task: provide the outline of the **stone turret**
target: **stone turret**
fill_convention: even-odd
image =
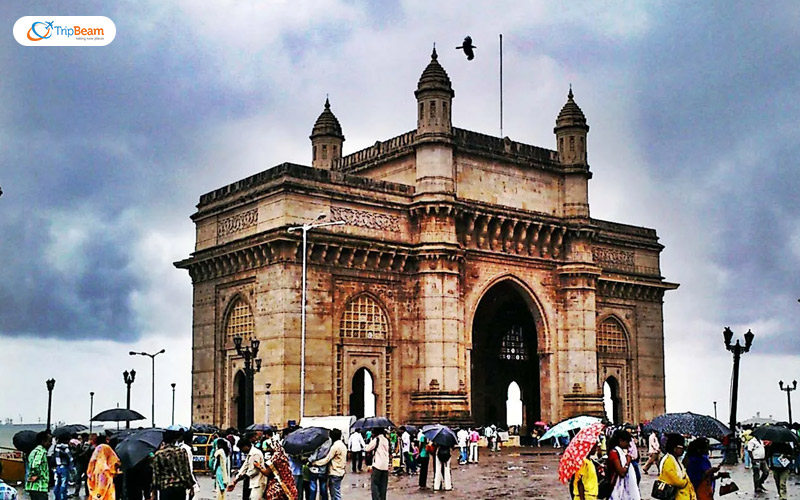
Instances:
[[[455,95],[448,75],[438,61],[438,56],[434,46],[430,62],[421,75],[415,94],[418,104],[417,138],[427,134],[442,135],[450,135],[452,130],[451,110],[452,100]]]
[[[310,137],[312,144],[312,167],[330,170],[334,161],[342,156],[342,146],[345,138],[342,132],[342,128],[338,120],[330,109],[330,104],[328,99],[326,98],[324,109],[318,118],[313,128]]]
[[[557,145],[560,161],[564,165],[587,165],[587,158],[586,141],[589,128],[584,114],[573,98],[573,93],[570,86],[567,101],[559,113],[554,130],[556,135]]]

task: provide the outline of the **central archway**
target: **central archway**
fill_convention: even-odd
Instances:
[[[371,372],[366,368],[362,367],[357,370],[353,377],[350,398],[350,415],[354,415],[357,418],[370,417],[375,416],[376,396],[374,390],[374,378]]]
[[[541,417],[539,362],[536,321],[519,285],[507,279],[492,286],[480,300],[473,320],[472,335],[471,398],[473,420],[479,425],[499,424],[504,426],[508,419],[506,404],[509,385],[514,381],[518,385],[522,404],[522,426],[526,427]]]

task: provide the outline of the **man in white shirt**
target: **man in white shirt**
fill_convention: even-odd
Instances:
[[[264,460],[263,453],[247,439],[244,438],[239,441],[239,449],[247,455],[242,466],[233,482],[227,488],[228,492],[233,491],[237,483],[246,477],[249,478],[250,491],[249,500],[261,500],[266,484],[266,476],[263,476],[255,464],[257,463],[263,466]]]
[[[348,447],[351,454],[352,464],[352,473],[360,473],[363,469],[363,457],[366,444],[363,437],[359,431],[353,431],[350,435],[348,442]]]
[[[644,474],[649,474],[649,470],[651,466],[659,461],[660,453],[660,445],[658,437],[656,431],[652,431],[648,439],[648,448],[649,458],[642,470]]]
[[[328,466],[328,474],[329,488],[332,500],[341,500],[341,483],[346,472],[347,454],[347,448],[341,440],[341,429],[332,429],[330,432],[330,438],[333,443],[327,455],[323,458],[313,462],[311,465],[316,466]]]
[[[366,452],[374,451],[372,463],[371,486],[372,500],[386,500],[386,495],[388,484],[388,473],[390,456],[389,449],[389,439],[385,436],[385,432],[383,428],[378,428],[373,431],[373,435],[372,439],[365,449]]]
[[[765,492],[766,490],[763,485],[765,481],[769,476],[769,470],[766,461],[766,456],[764,443],[758,438],[753,436],[747,444],[747,449],[750,453],[752,458],[752,468],[754,488],[754,492]]]
[[[410,434],[405,427],[399,428],[402,432],[400,439],[401,443],[401,451],[405,464],[406,474],[416,473],[416,465],[412,454],[411,453],[411,441]]]
[[[466,428],[462,428],[458,430],[456,435],[457,439],[457,444],[459,448],[460,452],[459,463],[461,465],[466,464],[468,459],[468,446],[469,432]]]
[[[181,444],[181,448],[185,451],[188,457],[190,468],[191,475],[193,483],[192,488],[194,490],[194,494],[198,492],[198,484],[195,476],[193,470],[194,461],[192,445],[193,441],[193,431],[190,429],[183,432],[183,439]]]

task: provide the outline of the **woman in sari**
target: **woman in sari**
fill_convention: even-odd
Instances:
[[[273,453],[270,459],[265,460],[264,465],[256,464],[256,466],[262,474],[268,477],[268,481],[264,496],[265,500],[299,500],[298,494],[289,459],[280,445],[276,445]]]
[[[106,442],[106,436],[101,434],[97,436],[95,441],[96,447],[88,465],[87,472],[87,484],[89,491],[90,498],[93,500],[116,500],[114,477],[120,473],[120,461],[113,449]]]
[[[688,447],[685,465],[687,473],[695,491],[698,500],[712,500],[714,495],[715,487],[715,478],[722,476],[719,472],[719,467],[712,467],[709,458],[709,440],[701,437],[691,442]]]
[[[210,467],[214,480],[215,489],[217,492],[217,500],[224,500],[227,486],[230,484],[229,455],[229,442],[224,438],[219,438],[214,441],[214,451],[210,463]]]
[[[609,475],[613,488],[610,496],[610,500],[641,500],[640,491],[636,480],[635,469],[631,464],[632,460],[629,454],[629,449],[632,438],[631,434],[624,430],[616,430],[609,441],[608,462]]]

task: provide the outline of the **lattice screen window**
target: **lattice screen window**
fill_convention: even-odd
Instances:
[[[598,353],[627,353],[627,341],[624,329],[620,322],[614,318],[608,318],[602,322],[598,328],[596,341]]]
[[[239,297],[230,309],[226,329],[226,337],[231,340],[236,336],[241,336],[245,339],[250,338],[254,333],[254,317],[248,304]]]
[[[529,360],[523,337],[522,327],[514,325],[511,328],[502,339],[500,355],[500,359],[516,361],[524,361]]]
[[[341,337],[350,338],[385,339],[388,335],[388,323],[385,315],[376,301],[367,295],[361,295],[352,300],[348,305],[343,316],[340,328]]]

